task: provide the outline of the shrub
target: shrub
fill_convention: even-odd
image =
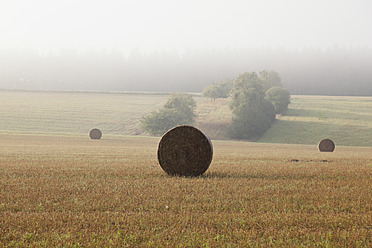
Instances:
[[[156,111],[143,118],[141,121],[142,128],[148,132],[153,135],[163,135],[167,131],[172,128],[179,125],[192,125],[194,122],[196,116],[194,112],[195,107],[196,103],[192,96],[187,94],[181,93],[172,93],[169,97],[167,102],[162,109],[157,112]]]
[[[274,105],[276,113],[279,114],[283,114],[287,112],[288,106],[290,102],[290,93],[285,89],[281,87],[272,87],[266,92],[266,96],[265,98],[271,102]]]

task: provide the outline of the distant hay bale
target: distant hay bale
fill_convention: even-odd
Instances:
[[[99,129],[95,128],[91,130],[89,134],[90,138],[93,139],[99,139],[97,140],[101,139],[102,135],[102,133]]]
[[[330,139],[324,139],[320,141],[318,145],[318,148],[320,152],[333,152],[335,148],[335,146],[334,142]]]
[[[213,149],[212,144],[208,137],[201,131],[194,127],[185,125],[175,127],[164,134],[159,143],[158,148],[158,159],[161,167],[168,175],[189,176],[197,176],[201,175],[209,168],[213,155]]]

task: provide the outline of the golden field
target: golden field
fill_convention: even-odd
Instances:
[[[158,164],[156,155],[159,138],[139,136],[103,135],[102,140],[90,140],[88,135],[22,133],[0,132],[0,247],[254,247],[372,247],[372,148],[336,146],[334,153],[320,153],[314,145],[291,145],[212,140],[214,151],[213,163],[204,175],[196,178],[170,177],[163,172]]]

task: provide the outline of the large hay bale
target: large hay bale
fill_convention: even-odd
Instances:
[[[158,146],[158,159],[161,167],[168,175],[189,176],[198,176],[203,174],[208,169],[213,157],[213,149],[212,144],[208,137],[203,132],[192,126],[183,125],[175,127],[167,132],[161,139]]]
[[[334,142],[330,139],[325,139],[321,140],[318,144],[318,148],[320,152],[333,152],[335,148],[335,146]]]
[[[101,139],[102,135],[102,133],[99,129],[95,128],[91,130],[89,134],[90,138],[93,139]]]

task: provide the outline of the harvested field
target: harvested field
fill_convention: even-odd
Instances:
[[[319,153],[315,146],[263,144],[245,142],[213,141],[214,155],[212,164],[203,176],[194,178],[172,177],[164,173],[158,164],[156,154],[159,138],[107,135],[99,142],[91,142],[85,134],[79,135],[16,134],[2,133],[0,143],[0,247],[53,246],[84,247],[88,246],[137,247],[192,247],[277,246],[296,247],[300,246],[341,247],[372,247],[372,153],[370,148],[338,146],[334,153]]]

